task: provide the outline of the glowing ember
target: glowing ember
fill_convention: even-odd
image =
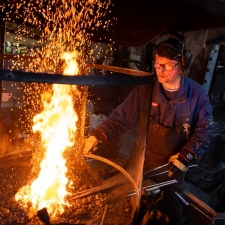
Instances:
[[[44,110],[33,118],[34,125],[33,126],[33,131],[35,132],[39,131],[41,134],[42,145],[45,150],[45,154],[40,166],[40,172],[37,179],[29,186],[24,186],[16,195],[16,200],[28,201],[31,200],[33,209],[40,209],[47,206],[49,212],[54,212],[58,211],[62,214],[63,210],[62,204],[67,204],[63,201],[66,194],[67,194],[66,187],[68,180],[66,176],[67,169],[65,164],[65,160],[63,154],[66,149],[74,144],[74,138],[76,130],[76,123],[78,118],[73,106],[73,97],[71,94],[71,86],[67,85],[53,84],[53,94],[50,101],[47,100],[48,95],[44,97]],[[63,58],[66,56],[67,65],[64,74],[71,75],[78,71],[77,64],[75,60],[75,53],[70,54],[68,53],[64,53]]]

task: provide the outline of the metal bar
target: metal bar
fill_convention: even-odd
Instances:
[[[86,71],[90,68],[98,69],[101,70],[105,70],[113,72],[122,73],[135,76],[147,76],[151,75],[151,73],[143,71],[126,68],[111,66],[104,65],[100,64],[95,64],[89,63],[84,67],[84,71]],[[6,54],[0,54],[0,60],[4,60],[2,59],[8,60],[12,60],[17,61],[21,60],[30,61],[34,59],[35,59],[35,57],[27,56],[18,55]]]
[[[163,182],[156,184],[151,185],[146,187],[142,187],[142,189],[146,189],[147,191],[151,191],[159,188],[165,186],[173,184],[177,182],[177,180],[171,180],[169,181]],[[132,192],[128,193],[126,197],[134,196],[136,194],[133,190]]]
[[[161,187],[176,183],[178,181],[176,180],[171,180],[169,181],[163,182],[153,185],[147,187],[147,191],[149,191],[157,189]]]
[[[95,187],[90,189],[84,190],[80,192],[76,193],[76,194],[71,196],[70,199],[75,199],[87,196],[88,195],[93,194],[93,193],[109,189],[113,187],[116,187],[123,184],[124,182],[124,180],[120,180],[116,181],[112,183],[103,184],[103,185]]]
[[[69,76],[58,74],[37,73],[29,72],[16,71],[4,70],[0,70],[0,80],[7,80],[11,81],[28,82],[47,83],[70,84],[74,84],[90,86],[95,85],[111,85],[109,86],[118,85],[138,85],[142,84],[151,83],[153,82],[154,76],[153,75],[147,76],[141,77],[143,76],[131,76],[127,75],[115,76],[99,76],[87,75]]]
[[[109,208],[109,206],[110,205],[106,204],[104,210],[102,218],[100,225],[104,225],[106,220]]]
[[[135,76],[147,76],[151,75],[151,73],[143,71],[130,69],[128,68],[124,68],[112,66],[110,66],[99,64],[87,64],[87,67],[86,65],[85,70],[89,67],[91,68],[107,70],[113,72],[115,72],[127,74]]]
[[[216,65],[219,52],[220,46],[221,45],[214,45],[211,47],[211,51],[210,53],[208,62],[206,71],[203,84],[203,88],[204,86],[207,92],[208,93],[210,89],[211,84],[213,77],[214,72]]]
[[[155,174],[151,175],[146,177],[145,175],[144,178],[147,178],[145,179],[149,178],[160,175],[166,173],[168,173],[170,171],[168,170]],[[191,165],[187,168],[195,167],[198,165],[196,164],[192,165]]]
[[[170,172],[168,171],[170,170],[168,170],[155,174],[145,177],[146,179],[156,176],[166,173]]]
[[[124,180],[119,180],[112,183],[103,184],[103,185],[95,187],[90,189],[84,190],[71,196],[70,199],[74,199],[81,198],[94,193],[97,192],[109,189],[115,187],[117,187],[124,184]],[[163,182],[156,184],[151,185],[146,187],[142,187],[142,189],[147,189],[147,191],[149,191],[157,189],[161,187],[169,185],[177,182],[177,180],[171,180],[169,181]],[[136,191],[132,191],[130,192],[122,195],[120,196],[128,197],[136,195]],[[115,196],[116,199],[119,196]]]
[[[146,175],[152,172],[162,168],[169,165],[169,163],[167,163],[163,165],[152,169],[147,171],[144,175],[144,179]]]
[[[204,202],[196,197],[196,196],[191,193],[192,192],[186,191],[184,194],[193,201],[199,206],[203,209],[204,209],[208,212],[214,216],[216,216],[216,211],[214,210]]]
[[[83,155],[83,157],[88,158],[90,158],[98,160],[108,164],[111,165],[118,170],[130,181],[133,186],[134,189],[136,193],[137,199],[137,201],[139,201],[140,195],[140,190],[139,190],[137,185],[134,180],[128,172],[121,167],[115,163],[107,159],[97,155],[91,154],[86,154],[88,155]]]

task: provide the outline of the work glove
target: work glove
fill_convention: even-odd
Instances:
[[[168,173],[168,176],[171,177],[174,173],[178,171],[179,172],[186,172],[188,170],[188,166],[190,162],[198,158],[193,154],[193,152],[185,148],[182,148],[180,152],[170,157],[169,161],[172,165]]]
[[[92,151],[94,151],[98,148],[96,147],[99,141],[98,140],[95,136],[89,136],[89,137],[84,139],[84,143],[83,154],[88,154]]]

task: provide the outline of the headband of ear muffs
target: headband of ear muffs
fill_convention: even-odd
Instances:
[[[180,42],[175,39],[168,39],[167,41],[163,41],[158,44],[155,49],[156,51],[155,53],[160,56],[166,58],[179,61],[181,62],[182,60],[183,46]]]
[[[175,37],[171,38],[168,39],[168,40],[160,42],[159,44],[155,46],[154,50],[154,54],[156,54],[162,57],[164,57],[170,59],[179,61],[181,63],[181,67],[184,71],[190,67],[192,62],[192,54],[190,50],[186,50],[186,45],[185,47],[184,41],[185,39],[181,41],[179,38]]]

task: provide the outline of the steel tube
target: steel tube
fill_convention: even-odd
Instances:
[[[88,86],[97,85],[108,85],[112,86],[117,85],[137,85],[149,83],[153,82],[154,77],[153,75],[147,76],[133,76],[129,75],[113,76],[99,76],[87,75],[69,76],[58,74],[36,73],[30,72],[14,71],[4,70],[0,70],[0,80],[16,81],[21,82],[26,82],[47,83],[70,84],[84,85]]]

